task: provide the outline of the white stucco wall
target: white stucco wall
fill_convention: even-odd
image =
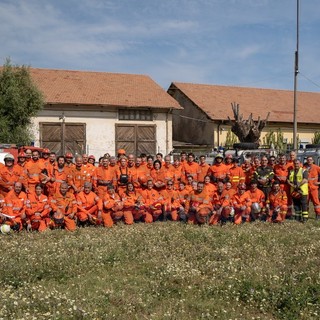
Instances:
[[[165,112],[158,113],[154,113],[153,121],[119,121],[117,111],[103,112],[95,111],[91,112],[85,111],[64,111],[65,123],[86,123],[86,148],[88,154],[92,154],[97,158],[98,158],[107,152],[113,155],[116,153],[115,146],[115,123],[144,124],[151,124],[156,125],[156,140],[157,138],[156,151],[164,154],[169,153],[172,149],[172,115]],[[33,119],[32,130],[35,140],[35,145],[40,147],[40,141],[39,122],[62,122],[58,118],[62,116],[62,111],[44,110],[39,115],[39,116]]]

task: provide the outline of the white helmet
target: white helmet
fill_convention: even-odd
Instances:
[[[251,207],[252,213],[256,214],[260,213],[261,209],[260,205],[258,204],[260,203],[254,202]]]
[[[10,153],[9,153],[5,155],[4,160],[13,160],[14,162],[14,156]]]
[[[11,230],[10,226],[6,224],[2,224],[0,227],[0,230],[2,234],[8,234]]]

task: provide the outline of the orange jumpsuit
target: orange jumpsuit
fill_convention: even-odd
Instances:
[[[145,216],[145,212],[142,195],[139,192],[135,191],[128,191],[124,193],[123,192],[121,199],[123,203],[123,207],[124,215],[128,215],[129,217],[131,214],[133,218],[132,222],[135,221],[139,221],[143,220],[144,221]]]
[[[311,167],[307,166],[304,167],[308,170],[308,187],[309,191],[308,195],[309,201],[311,200],[314,206],[314,209],[317,216],[320,216],[320,204],[318,192],[319,187],[318,182],[318,178],[320,174],[320,167],[312,163]]]
[[[202,182],[204,182],[204,177],[208,175],[208,170],[209,172],[210,165],[206,163],[200,163],[198,167],[197,181]]]
[[[254,190],[248,190],[249,196],[252,202],[252,204],[254,203],[258,203],[261,209],[261,211],[265,211],[265,196],[263,192],[259,189],[257,187],[257,189],[253,191]],[[260,217],[261,213],[261,212],[256,214],[255,213],[253,218],[256,219]]]
[[[159,219],[159,218],[162,214],[162,208],[163,198],[160,194],[156,189],[152,188],[153,189],[147,189],[143,190],[141,194],[142,194],[146,208],[146,212],[145,221],[146,223],[150,223]]]
[[[95,193],[91,191],[87,194],[83,191],[82,191],[76,195],[77,205],[77,217],[81,223],[82,222],[88,221],[93,224],[100,224],[101,222],[98,218],[98,211],[102,211],[102,201]]]
[[[57,167],[53,170],[52,175],[51,177],[54,178],[55,181],[51,181],[47,182],[46,186],[48,191],[49,197],[53,196],[54,194],[59,192],[61,184],[64,182],[67,182],[68,177],[67,170],[65,167],[61,169]]]
[[[204,185],[204,189],[207,193],[209,195],[210,201],[212,201],[214,193],[218,190],[217,189],[216,185],[215,185],[211,183],[205,183]]]
[[[139,167],[135,166],[132,172],[131,176],[132,182],[136,191],[138,191],[145,187],[148,180],[151,178],[147,169],[146,166],[144,166],[140,165]]]
[[[19,194],[16,194],[14,190],[10,190],[12,191],[9,191],[5,198],[5,207],[3,211],[3,213],[13,218],[6,219],[6,223],[13,227],[18,231],[22,230],[23,224],[24,219],[25,221],[26,215],[25,213],[26,207],[27,196],[26,193],[21,191]]]
[[[115,172],[115,170],[111,169],[110,166],[106,167],[101,166],[96,168],[94,173],[93,176],[93,185],[94,189],[99,197],[103,200],[103,198],[107,192],[107,186],[111,184],[115,187],[116,187],[117,183],[117,178]]]
[[[68,185],[72,187],[69,190],[69,192],[74,193],[78,193],[82,191],[84,186],[85,181],[86,182],[92,182],[92,177],[90,173],[82,166],[79,168],[75,166],[66,171],[68,172],[67,181]],[[75,186],[76,190],[74,188]]]
[[[157,170],[153,168],[150,174],[153,180],[154,186],[155,189],[159,191],[163,190],[165,189],[166,181],[165,171],[161,168],[158,170]],[[158,184],[162,186],[157,186]]]
[[[131,213],[131,215],[126,212],[126,215],[124,215],[123,207],[123,203],[121,200],[120,196],[115,191],[112,195],[107,192],[104,197],[103,200],[103,208],[102,217],[103,225],[106,227],[111,227],[115,224],[114,223],[124,218],[124,222],[127,224],[133,224],[133,218]]]
[[[213,195],[212,201],[213,209],[213,214],[210,219],[209,222],[210,225],[216,225],[220,222],[218,221],[226,222],[229,217],[231,212],[232,202],[229,193],[225,190],[221,191],[223,192],[216,191]]]
[[[167,189],[160,191],[161,196],[162,194],[163,200],[164,210],[165,214],[169,214],[174,222],[179,220],[179,216],[178,211],[180,207],[180,202],[179,193],[173,189]]]
[[[184,180],[186,183],[188,175],[193,177],[193,180],[197,181],[198,177],[199,167],[198,163],[194,162],[186,162],[182,165],[184,166],[184,171],[185,175]]]
[[[50,213],[50,209],[49,202],[47,196],[42,194],[38,196],[35,194],[28,194],[27,197],[26,205],[26,209],[27,223],[30,223],[31,225],[32,230],[37,230],[40,232],[46,230],[50,222],[49,213]],[[40,213],[40,216],[39,214],[35,213]]]
[[[241,183],[245,182],[246,177],[245,176],[243,169],[239,166],[235,164],[229,170],[230,177],[230,181],[234,190],[237,190],[237,187],[239,183]]]
[[[67,192],[65,196],[64,196],[59,192],[52,195],[54,196],[50,198],[50,205],[54,213],[54,214],[58,212],[62,213],[64,217],[64,220],[63,225],[67,230],[72,231],[76,230],[76,222],[77,202],[75,197],[73,193]],[[51,220],[50,225],[53,228],[58,227],[60,226],[56,224],[54,220]]]
[[[269,194],[269,200],[268,198],[269,204],[269,211],[267,219],[267,221],[272,222],[280,222],[284,221],[287,213],[288,208],[287,203],[288,203],[287,199],[287,195],[286,192],[280,189],[278,192],[271,190]]]
[[[234,223],[236,224],[240,224],[243,222],[249,222],[250,220],[251,207],[252,203],[250,196],[250,192],[246,191],[242,194],[238,192],[234,194],[231,200],[232,200],[232,204],[235,212],[234,213]]]
[[[213,181],[215,182],[219,182],[220,181],[225,182],[226,178],[227,180],[229,176],[229,171],[227,167],[224,163],[214,163],[210,168],[208,172],[209,175],[213,177]]]
[[[188,212],[188,223],[191,224],[199,223],[200,224],[204,224],[209,218],[209,216],[212,210],[212,205],[209,198],[208,194],[203,190],[202,192],[194,191],[191,192],[188,199],[186,203],[186,212]]]
[[[4,167],[0,169],[0,193],[5,196],[6,196],[9,191],[13,189],[14,183],[17,182],[25,183],[25,177],[22,170],[15,166],[11,167],[4,166]]]
[[[165,179],[165,183],[166,183],[170,180],[174,181],[174,175],[175,171],[173,165],[169,164],[169,165],[168,167],[165,163],[161,168],[161,169],[164,173]]]
[[[174,188],[177,190],[179,187],[179,183],[182,181],[184,181],[185,172],[184,171],[184,167],[180,164],[177,166],[173,165],[173,176]]]
[[[27,176],[27,187],[29,191],[29,193],[34,193],[35,191],[35,186],[43,181],[46,177],[42,172],[45,168],[44,164],[40,160],[36,161],[30,160],[30,161],[26,163],[25,167]]]

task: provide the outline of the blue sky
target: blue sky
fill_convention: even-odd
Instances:
[[[294,52],[296,48],[296,0],[26,0],[0,0],[0,58],[2,64],[8,56],[14,64],[23,64],[41,68],[84,70],[124,73],[147,74],[166,90],[172,81],[197,83],[281,89],[293,90],[293,78]],[[300,74],[298,78],[298,90],[320,92],[320,0],[300,0]]]

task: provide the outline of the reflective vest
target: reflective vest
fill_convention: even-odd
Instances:
[[[295,176],[295,170],[292,170],[290,171],[289,180],[291,183],[295,183],[300,184],[303,179],[303,174],[305,170],[303,168],[299,168],[299,169]],[[302,185],[298,188],[302,191],[302,195],[308,195],[308,183],[306,183]],[[295,190],[294,189],[292,186],[290,189],[291,193]],[[295,178],[296,176],[296,180],[294,180]]]

